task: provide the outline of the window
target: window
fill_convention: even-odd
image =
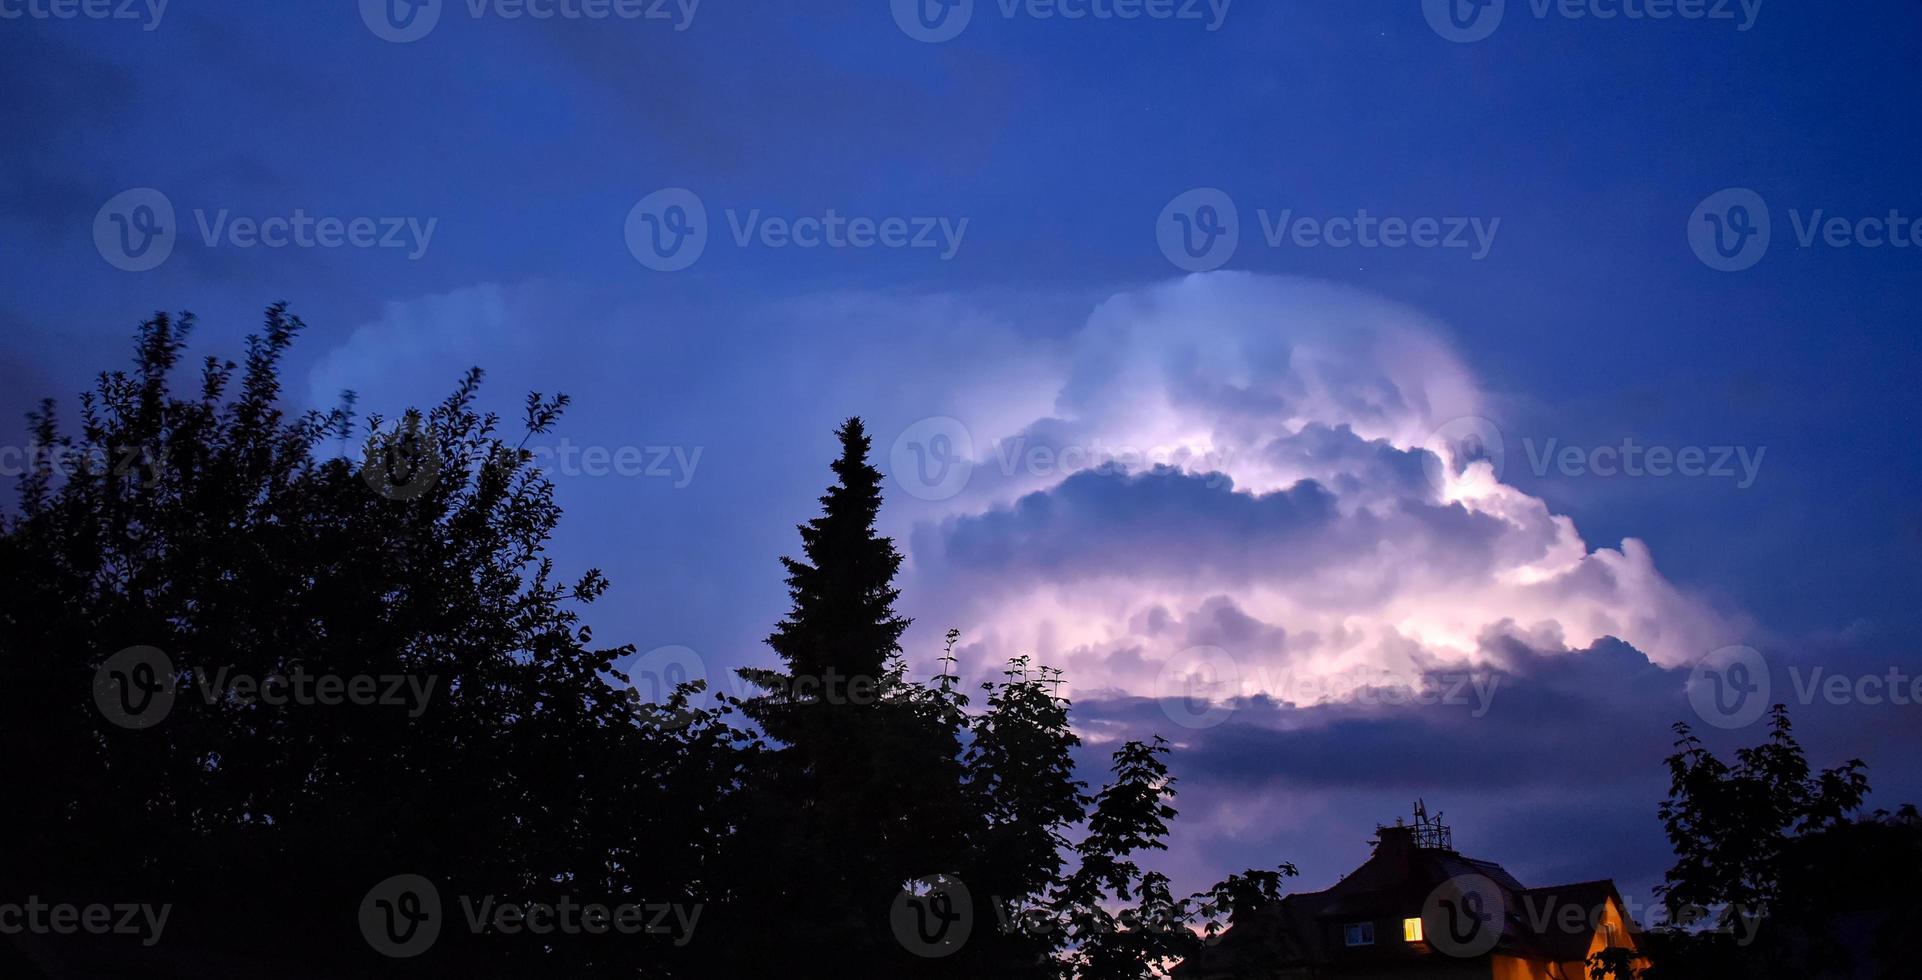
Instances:
[[[1375,941],[1373,922],[1361,922],[1359,923],[1350,923],[1345,926],[1345,945],[1352,947],[1373,945]]]
[[[1408,942],[1421,942],[1424,938],[1422,920],[1418,917],[1412,917],[1403,919],[1403,926],[1404,940]]]

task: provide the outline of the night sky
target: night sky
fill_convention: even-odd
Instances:
[[[1425,798],[1469,854],[1500,861],[1530,886],[1611,876],[1644,908],[1670,859],[1657,817],[1673,721],[1688,721],[1724,751],[1763,734],[1715,685],[1767,681],[1821,767],[1865,758],[1879,807],[1920,799],[1922,462],[1916,443],[1922,324],[1922,5],[1633,0],[1448,8],[1446,1],[926,3],[873,0],[533,0],[519,18],[513,0],[102,3],[0,0],[0,412],[17,421],[42,396],[72,401],[97,370],[128,364],[133,326],[157,309],[199,314],[193,353],[236,357],[267,303],[285,299],[309,325],[288,370],[290,407],[330,409],[352,388],[362,415],[439,401],[470,364],[488,369],[484,401],[512,421],[527,390],[569,392],[575,405],[540,450],[568,514],[552,552],[563,569],[604,568],[615,587],[588,615],[599,641],[635,644],[646,670],[691,669],[734,691],[733,667],[771,661],[762,640],[786,607],[779,563],[827,482],[840,419],[867,418],[889,487],[883,527],[901,545],[909,662],[931,672],[948,627],[973,679],[1024,653],[1064,670],[1092,781],[1118,739],[1161,733],[1174,741],[1181,815],[1160,866],[1194,889],[1242,868],[1295,861],[1315,889],[1362,861],[1371,832]],[[0,439],[9,476],[27,452],[24,422]]]

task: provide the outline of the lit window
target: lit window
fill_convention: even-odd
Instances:
[[[1375,941],[1374,926],[1372,922],[1360,922],[1345,925],[1345,944],[1350,947],[1373,945]]]
[[[1424,937],[1422,920],[1418,917],[1412,917],[1403,919],[1404,940],[1408,942],[1421,942]]]

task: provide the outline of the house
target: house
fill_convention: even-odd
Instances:
[[[1627,950],[1637,970],[1647,967],[1622,900],[1612,881],[1602,880],[1529,889],[1497,863],[1464,856],[1453,849],[1450,829],[1427,816],[1418,802],[1415,826],[1378,826],[1371,858],[1325,891],[1292,894],[1242,920],[1221,935],[1216,943],[1175,969],[1176,980],[1289,980],[1312,977],[1396,978],[1409,977],[1490,978],[1494,980],[1589,980],[1588,958],[1610,947]]]

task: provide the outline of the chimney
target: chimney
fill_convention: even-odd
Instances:
[[[1414,828],[1398,824],[1394,826],[1378,826],[1374,853],[1378,856],[1401,856],[1414,851],[1417,847]]]
[[[1393,827],[1377,825],[1376,855],[1399,855],[1421,850],[1453,851],[1452,830],[1442,823],[1440,812],[1431,818],[1428,814],[1424,802],[1417,800],[1414,809],[1415,823],[1407,826],[1399,817]]]

